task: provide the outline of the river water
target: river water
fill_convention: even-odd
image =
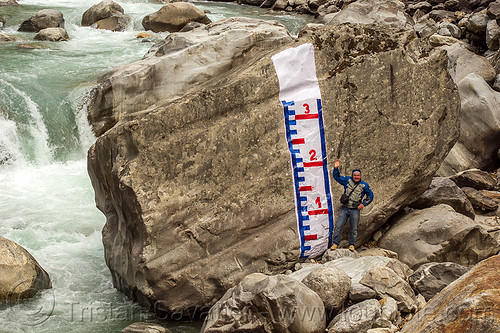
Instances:
[[[0,14],[8,21],[2,32],[18,38],[18,42],[0,43],[0,235],[16,242],[26,248],[49,274],[54,288],[39,293],[35,298],[14,304],[0,305],[0,333],[27,332],[120,332],[122,328],[136,321],[156,321],[149,312],[133,303],[113,288],[109,271],[104,262],[101,230],[105,222],[104,216],[95,208],[94,195],[86,170],[86,152],[95,140],[86,119],[85,105],[87,92],[100,76],[114,67],[141,59],[153,43],[134,38],[142,30],[141,21],[145,15],[155,12],[163,5],[157,2],[131,0],[117,1],[133,20],[133,27],[123,32],[112,32],[79,26],[84,11],[99,0],[20,0],[20,6],[0,7]],[[43,8],[59,9],[65,17],[65,27],[72,39],[67,43],[33,42],[34,33],[21,33],[16,31],[19,24]],[[309,19],[305,17],[268,12],[259,8],[220,3],[195,2],[200,9],[209,10],[212,21],[232,16],[243,16],[277,20],[285,24],[294,36]],[[175,332],[198,332],[201,323],[161,323]],[[33,47],[33,49],[19,48],[20,43]],[[159,34],[158,39],[164,38],[167,34]]]

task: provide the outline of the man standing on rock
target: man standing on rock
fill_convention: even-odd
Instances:
[[[340,241],[342,230],[349,217],[350,223],[349,250],[354,251],[354,247],[357,235],[357,227],[359,222],[361,210],[373,201],[374,196],[368,184],[361,180],[361,171],[358,169],[353,169],[351,177],[345,176],[341,176],[339,170],[340,160],[336,159],[334,163],[333,178],[340,184],[344,186],[344,192],[346,200],[342,203],[335,226],[334,230],[332,250],[337,249]]]

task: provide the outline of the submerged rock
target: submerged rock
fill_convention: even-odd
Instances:
[[[38,12],[29,19],[23,22],[20,26],[18,30],[28,32],[38,32],[43,29],[48,28],[64,28],[64,20],[63,15],[60,11],[51,9],[43,9]]]
[[[124,328],[121,332],[122,333],[171,333],[170,329],[165,328],[161,325],[143,322],[138,322],[130,325]]]
[[[0,237],[0,302],[12,301],[16,301],[21,299],[33,297],[39,290],[48,289],[52,287],[48,273],[42,268],[29,252],[19,245],[7,239]]]
[[[279,85],[270,57],[286,47],[273,48],[245,61],[243,66],[226,66],[231,70],[177,96],[172,96],[139,113],[140,104],[123,110],[128,116],[98,138],[88,155],[88,166],[98,206],[106,216],[103,238],[106,261],[111,270],[115,286],[131,297],[162,315],[214,304],[222,294],[252,272],[277,273],[293,267],[299,253],[289,156],[283,124],[283,112],[278,95]],[[426,41],[417,39],[413,31],[392,30],[388,28],[343,25],[308,29],[298,43],[290,43],[286,48],[310,41],[315,46],[316,66],[322,97],[328,159],[334,159],[334,151],[342,156],[347,167],[360,167],[375,193],[375,201],[363,212],[358,231],[359,242],[363,243],[402,206],[407,205],[427,189],[432,177],[458,136],[458,94],[447,70],[447,55],[441,51],[433,52]],[[136,89],[135,85],[117,85],[105,101],[111,104],[112,96],[124,96]],[[167,47],[163,53],[174,52],[175,48]],[[187,52],[182,61],[190,62]],[[336,187],[334,191],[335,198],[341,187]],[[152,64],[159,59],[147,58]],[[223,51],[234,39],[224,44]],[[159,72],[151,69],[152,77]]]

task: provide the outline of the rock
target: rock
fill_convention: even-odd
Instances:
[[[458,264],[450,262],[444,262],[442,263],[429,263],[421,265],[409,278],[409,282],[413,289],[419,293],[428,301],[444,288],[468,271],[468,268]]]
[[[255,52],[276,45],[283,44],[292,40],[285,26],[277,23],[245,18],[228,18],[209,25],[202,29],[198,29],[184,33],[172,33],[165,40],[149,52],[145,59],[117,69],[103,77],[94,89],[94,94],[89,106],[88,112],[94,133],[101,135],[129,113],[149,106],[161,100],[183,92],[196,85],[210,79],[227,71]],[[122,86],[128,93],[121,93]],[[170,80],[174,76],[177,80]]]
[[[359,283],[352,283],[350,288],[348,298],[354,303],[362,302],[362,301],[374,298],[377,296],[377,293],[372,289],[366,286]]]
[[[486,33],[487,24],[489,19],[485,9],[484,11],[473,13],[466,22],[465,26],[468,31],[478,34],[483,35]]]
[[[472,204],[474,208],[479,210],[489,212],[487,211],[492,211],[497,209],[499,205],[496,201],[486,196],[479,191],[473,188],[467,187],[463,187],[462,189]]]
[[[22,299],[33,297],[39,290],[48,289],[52,287],[49,275],[38,263],[27,250],[16,243],[0,236],[0,302],[16,301]]]
[[[171,333],[170,329],[165,328],[162,326],[157,324],[142,322],[138,322],[130,325],[124,328],[121,332],[122,333]]]
[[[392,329],[388,328],[373,328],[368,330],[367,329],[366,333],[393,333],[396,332]]]
[[[0,42],[8,42],[15,41],[18,40],[14,37],[8,35],[4,33],[0,32]]]
[[[190,22],[186,24],[179,32],[187,32],[192,30],[198,28],[206,26],[207,25],[197,22]]]
[[[487,15],[491,18],[495,19],[500,18],[500,2],[498,1],[491,1],[488,6],[487,11]]]
[[[113,31],[125,31],[130,22],[130,18],[128,16],[120,14],[116,14],[108,18],[100,20],[96,22],[96,28],[101,29]]]
[[[458,86],[460,93],[462,102],[460,128],[460,137],[458,141],[446,158],[437,174],[445,176],[449,176],[461,171],[473,168],[485,169],[493,165],[496,161],[494,154],[498,149],[498,142],[500,142],[500,94],[492,89],[480,76],[474,74],[470,74],[459,82]]]
[[[417,10],[419,10],[425,13],[427,13],[431,11],[432,10],[432,6],[429,2],[425,1],[419,1],[419,2],[408,4],[406,8],[406,12],[410,15],[413,16]]]
[[[378,248],[367,248],[359,251],[359,256],[365,257],[368,256],[381,256],[389,258],[398,259],[398,254],[395,252],[386,249]],[[380,232],[380,238],[375,241],[377,241],[384,235]]]
[[[154,32],[160,32],[164,31],[173,32],[178,32],[188,23],[193,22],[197,22],[205,24],[211,23],[211,20],[200,10],[191,3],[183,2],[178,2],[165,5],[156,12],[145,17],[142,22],[143,27],[147,30],[151,30]]]
[[[153,37],[153,35],[145,32],[141,32],[137,34],[136,37],[136,38],[140,39],[149,38]]]
[[[285,10],[287,8],[288,4],[288,0],[276,0],[274,4],[271,7],[272,10]]]
[[[387,267],[374,267],[364,274],[360,281],[360,284],[364,285],[374,290],[379,298],[392,297],[397,301],[399,310],[405,312],[414,312],[417,310],[415,294],[409,284],[391,269]]]
[[[62,28],[48,28],[40,30],[34,38],[35,40],[52,41],[66,41],[70,40],[70,38],[66,30]]]
[[[238,285],[230,289],[226,293],[210,310],[200,333],[245,331],[250,332],[264,332],[317,333],[324,332],[326,322],[324,306],[319,296],[300,282],[285,275],[269,276],[257,273],[246,276]]]
[[[338,25],[346,23],[365,24],[381,24],[395,28],[403,28],[410,29],[412,25],[409,21],[404,9],[404,5],[402,2],[394,0],[358,0],[358,1],[351,3],[345,7],[339,12],[333,15],[333,17],[330,21],[330,16],[325,16],[323,23],[331,25]]]
[[[399,254],[399,259],[410,267],[415,268],[424,263],[450,261],[466,266],[470,266],[496,253],[500,248],[494,239],[470,218],[455,212],[452,207],[443,204],[421,210],[416,210],[395,221],[392,227],[387,231],[379,242],[379,246],[395,251]]]
[[[325,263],[329,261],[331,261],[344,257],[359,258],[357,251],[351,251],[347,249],[340,249],[332,250],[328,249],[323,255],[322,258],[322,262]]]
[[[498,203],[500,203],[500,192],[498,191],[480,190],[481,194],[493,200]]]
[[[445,9],[454,12],[471,12],[472,10],[468,0],[448,0],[444,2]]]
[[[247,5],[256,6],[261,6],[262,4],[265,0],[238,0],[238,3]]]
[[[418,20],[414,26],[414,29],[419,37],[424,38],[426,38],[434,34],[438,31],[438,26],[434,20],[429,18],[428,16],[424,16]]]
[[[486,43],[489,50],[496,51],[499,49],[500,29],[500,27],[495,20],[490,20],[487,25],[486,34]]]
[[[448,51],[450,68],[449,68],[452,78],[458,83],[469,74],[474,73],[482,77],[486,82],[493,82],[496,75],[495,69],[487,59],[470,51],[460,43],[457,43],[450,46],[442,47]],[[464,99],[461,94],[462,100]]]
[[[18,4],[16,0],[15,0],[0,0],[0,7],[5,6],[19,5]]]
[[[475,215],[473,206],[467,197],[453,180],[443,177],[434,177],[429,188],[429,189],[420,196],[415,202],[409,206],[416,209],[422,209],[441,204],[446,204],[452,207],[457,212],[474,219]]]
[[[301,282],[319,295],[325,307],[328,312],[336,311],[341,307],[348,296],[351,286],[351,279],[345,272],[333,266],[328,267],[321,267],[314,270],[305,277]]]
[[[459,27],[449,22],[445,21],[438,23],[438,29],[437,33],[444,36],[448,36],[453,37],[458,39],[461,38],[462,33]]]
[[[434,34],[428,38],[431,45],[435,47],[444,46],[449,46],[460,42],[460,41],[453,37],[438,35],[440,34]]]
[[[457,186],[462,187],[471,187],[478,190],[492,190],[497,188],[497,182],[488,172],[477,169],[468,169],[470,170],[465,170],[457,174],[450,177],[450,178]]]
[[[283,111],[278,99],[278,83],[270,56],[295,43],[275,49],[276,40],[268,40],[266,53],[253,53],[255,57],[226,73],[176,96],[163,100],[145,111],[129,115],[99,138],[88,153],[88,169],[96,195],[96,202],[107,218],[103,233],[105,256],[116,287],[161,315],[212,304],[227,290],[251,272],[277,273],[293,267],[299,254],[288,148],[282,123]],[[447,56],[441,51],[420,54],[417,50],[430,48],[425,41],[416,39],[414,32],[364,26],[344,25],[311,30],[300,39],[298,43],[312,42],[315,46],[316,68],[322,95],[327,146],[344,156],[345,165],[360,166],[378,198],[364,211],[358,230],[359,243],[363,243],[397,211],[425,191],[442,160],[457,138],[458,95],[447,71]],[[129,85],[117,85],[110,96],[130,97],[138,88],[136,79]],[[161,71],[150,69],[143,78],[160,76]],[[142,109],[143,103],[124,109],[124,113]],[[346,130],[350,124],[366,124],[355,131]],[[137,72],[141,66],[128,66],[128,73]],[[170,74],[165,80],[174,77],[179,81],[183,75]],[[197,64],[197,73],[205,73],[206,69]],[[227,40],[216,51],[224,50],[228,45]],[[187,63],[188,56],[183,56],[179,64]],[[335,159],[330,149],[327,158]],[[351,150],[354,141],[359,149]],[[407,91],[411,91],[413,97],[409,100]],[[205,54],[211,64],[215,60]],[[147,61],[157,62],[156,56]],[[230,24],[226,29],[236,30]]]
[[[84,26],[91,26],[101,20],[107,19],[116,15],[124,15],[124,9],[117,3],[111,0],[104,0],[99,3],[92,6],[87,10],[86,10],[82,16],[81,25]]]
[[[500,274],[500,256],[496,255],[481,262],[438,294],[402,328],[401,333],[447,332],[451,333],[474,332],[500,332],[500,315],[498,311],[498,304],[500,304]]]
[[[51,9],[43,9],[38,12],[29,19],[21,23],[18,31],[31,32],[38,32],[43,29],[48,28],[64,28],[64,20],[63,15],[60,11]]]
[[[381,308],[379,302],[373,298],[351,306],[334,318],[327,327],[328,333],[348,333],[365,332],[372,327],[373,323],[381,314]]]
[[[0,29],[4,27],[6,22],[5,18],[1,15],[0,16]]]
[[[381,328],[391,328],[393,324],[399,322],[400,318],[400,314],[398,308],[397,302],[391,297],[385,297],[378,302],[381,304],[381,313],[380,317],[376,319],[374,326]]]
[[[456,22],[457,18],[454,12],[449,11],[445,10],[436,10],[436,9],[429,12],[428,16],[436,22],[438,23],[444,21],[453,22],[451,23]]]

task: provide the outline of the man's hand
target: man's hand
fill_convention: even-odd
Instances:
[[[360,212],[365,206],[361,203],[357,208]]]
[[[338,159],[337,158],[334,162],[334,168],[338,168],[340,165],[340,160]]]

